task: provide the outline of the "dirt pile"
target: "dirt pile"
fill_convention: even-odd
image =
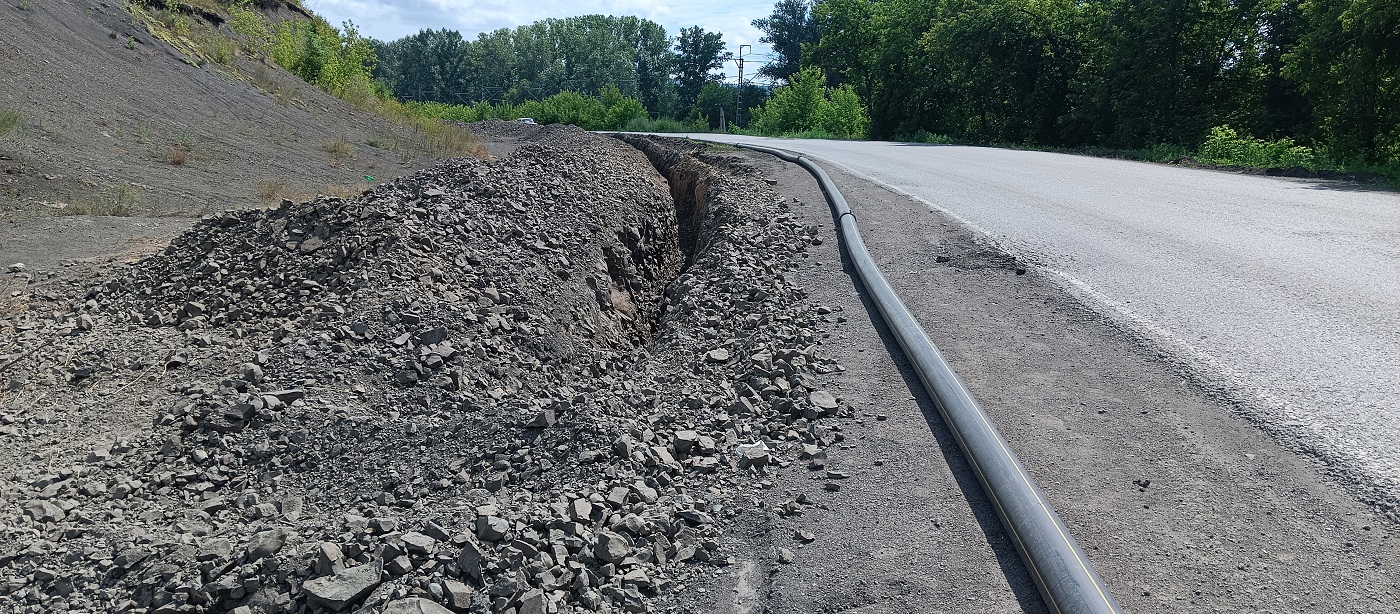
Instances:
[[[696,575],[730,562],[724,522],[747,505],[765,467],[804,461],[819,469],[841,433],[823,418],[850,412],[812,377],[839,368],[819,354],[818,308],[784,277],[816,235],[797,225],[770,189],[738,168],[704,175],[700,198],[682,204],[691,226],[682,239],[673,192],[643,154],[622,143],[570,129],[536,127],[537,141],[494,163],[459,159],[393,182],[350,201],[332,198],[209,217],[161,254],[110,281],[0,322],[0,363],[6,385],[0,417],[4,456],[0,593],[13,611],[339,611],[370,607],[489,612],[645,611]],[[788,501],[782,513],[798,512],[808,501]],[[661,161],[660,144],[637,142]],[[698,178],[703,164],[680,154]]]

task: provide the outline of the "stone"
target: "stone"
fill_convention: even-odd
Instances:
[[[824,390],[818,390],[810,393],[808,396],[809,401],[816,407],[823,410],[834,410],[838,408],[838,403],[835,397],[831,393]]]
[[[480,540],[492,542],[499,541],[505,538],[509,532],[510,528],[509,522],[504,519],[497,516],[478,516],[476,523],[476,535]]]
[[[608,530],[601,530],[596,535],[596,541],[593,551],[595,556],[606,563],[619,563],[632,553],[632,546],[626,537]]]
[[[437,540],[418,532],[410,532],[402,534],[399,538],[403,543],[409,553],[424,556],[429,556],[435,553],[437,548]]]
[[[526,425],[528,428],[547,428],[553,426],[557,420],[554,410],[550,409],[544,409],[537,412]]]
[[[789,548],[778,548],[778,561],[783,564],[792,564],[795,560],[795,555]]]
[[[479,547],[473,541],[466,541],[462,546],[463,549],[457,560],[458,568],[471,579],[480,582],[482,579],[482,553]]]
[[[582,498],[578,498],[571,501],[567,508],[567,512],[570,519],[576,522],[589,522],[592,513],[593,505],[586,499]]]
[[[520,605],[517,610],[518,614],[548,614],[548,601],[547,597],[543,591],[537,588],[533,588],[526,591],[520,598]]]
[[[721,348],[717,348],[706,353],[705,358],[707,362],[716,364],[728,362],[731,357],[730,353],[727,349]]]
[[[302,588],[313,600],[334,611],[341,611],[347,606],[363,597],[380,584],[382,572],[382,561],[373,560],[367,563],[351,568],[334,575],[316,578],[306,581]]]
[[[248,544],[247,551],[247,561],[255,562],[277,553],[285,546],[289,533],[284,529],[279,528],[257,534]]]
[[[317,576],[333,575],[343,572],[346,568],[343,552],[337,544],[326,542],[320,542],[316,548],[316,561],[313,569]]]
[[[451,609],[459,611],[465,611],[470,608],[475,592],[472,588],[462,583],[455,580],[448,579],[443,581],[442,585],[447,604]]]
[[[428,599],[414,597],[392,601],[384,606],[383,614],[451,614],[452,611]]]
[[[43,500],[32,500],[25,503],[23,507],[24,513],[29,516],[37,522],[59,522],[66,518],[67,514],[57,505],[49,501]]]
[[[699,438],[699,434],[693,430],[680,430],[675,432],[673,439],[673,447],[678,454],[689,454]]]

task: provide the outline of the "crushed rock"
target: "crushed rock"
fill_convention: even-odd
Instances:
[[[822,355],[816,307],[785,276],[815,237],[798,225],[772,190],[745,168],[714,169],[693,152],[642,138],[625,143],[570,128],[521,126],[539,137],[498,161],[452,160],[349,199],[330,198],[208,217],[162,252],[99,284],[78,288],[0,320],[1,369],[0,456],[0,601],[10,611],[214,612],[447,611],[464,612],[645,612],[676,587],[734,561],[724,533],[758,475],[824,455],[843,435],[831,418],[852,413],[819,386],[816,377],[842,368]],[[813,501],[800,496],[777,513],[797,513]]]

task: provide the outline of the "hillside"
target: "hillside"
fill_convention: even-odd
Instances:
[[[0,140],[0,215],[13,218],[69,213],[152,216],[197,216],[226,209],[256,207],[280,200],[325,194],[347,196],[368,187],[366,177],[391,178],[427,165],[426,152],[413,150],[410,131],[331,96],[241,47],[216,4],[184,3],[174,12],[157,3],[131,9],[120,3],[29,1],[0,7],[0,111],[19,115],[18,125]],[[271,21],[309,18],[300,8],[270,1],[257,8]]]

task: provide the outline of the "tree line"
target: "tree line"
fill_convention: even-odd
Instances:
[[[630,16],[591,15],[542,21],[481,34],[470,41],[454,30],[430,29],[390,42],[374,41],[378,61],[373,74],[400,99],[476,107],[481,102],[511,106],[543,101],[564,91],[600,98],[609,87],[641,103],[652,115],[684,119],[717,115],[715,106],[726,90],[731,117],[736,97],[734,87],[721,85],[718,70],[727,58],[722,34],[697,27],[684,28],[671,38],[663,27],[652,21]],[[744,93],[753,105],[762,100],[761,91]]]
[[[788,80],[804,68],[820,69],[828,87],[850,87],[868,110],[871,137],[886,138],[940,135],[959,141],[1074,147],[1096,146],[1129,149],[1161,147],[1193,148],[1232,135],[1266,144],[1301,142],[1335,165],[1400,167],[1400,3],[1393,0],[780,0],[769,17],[755,21],[778,58],[762,70],[773,79]]]

